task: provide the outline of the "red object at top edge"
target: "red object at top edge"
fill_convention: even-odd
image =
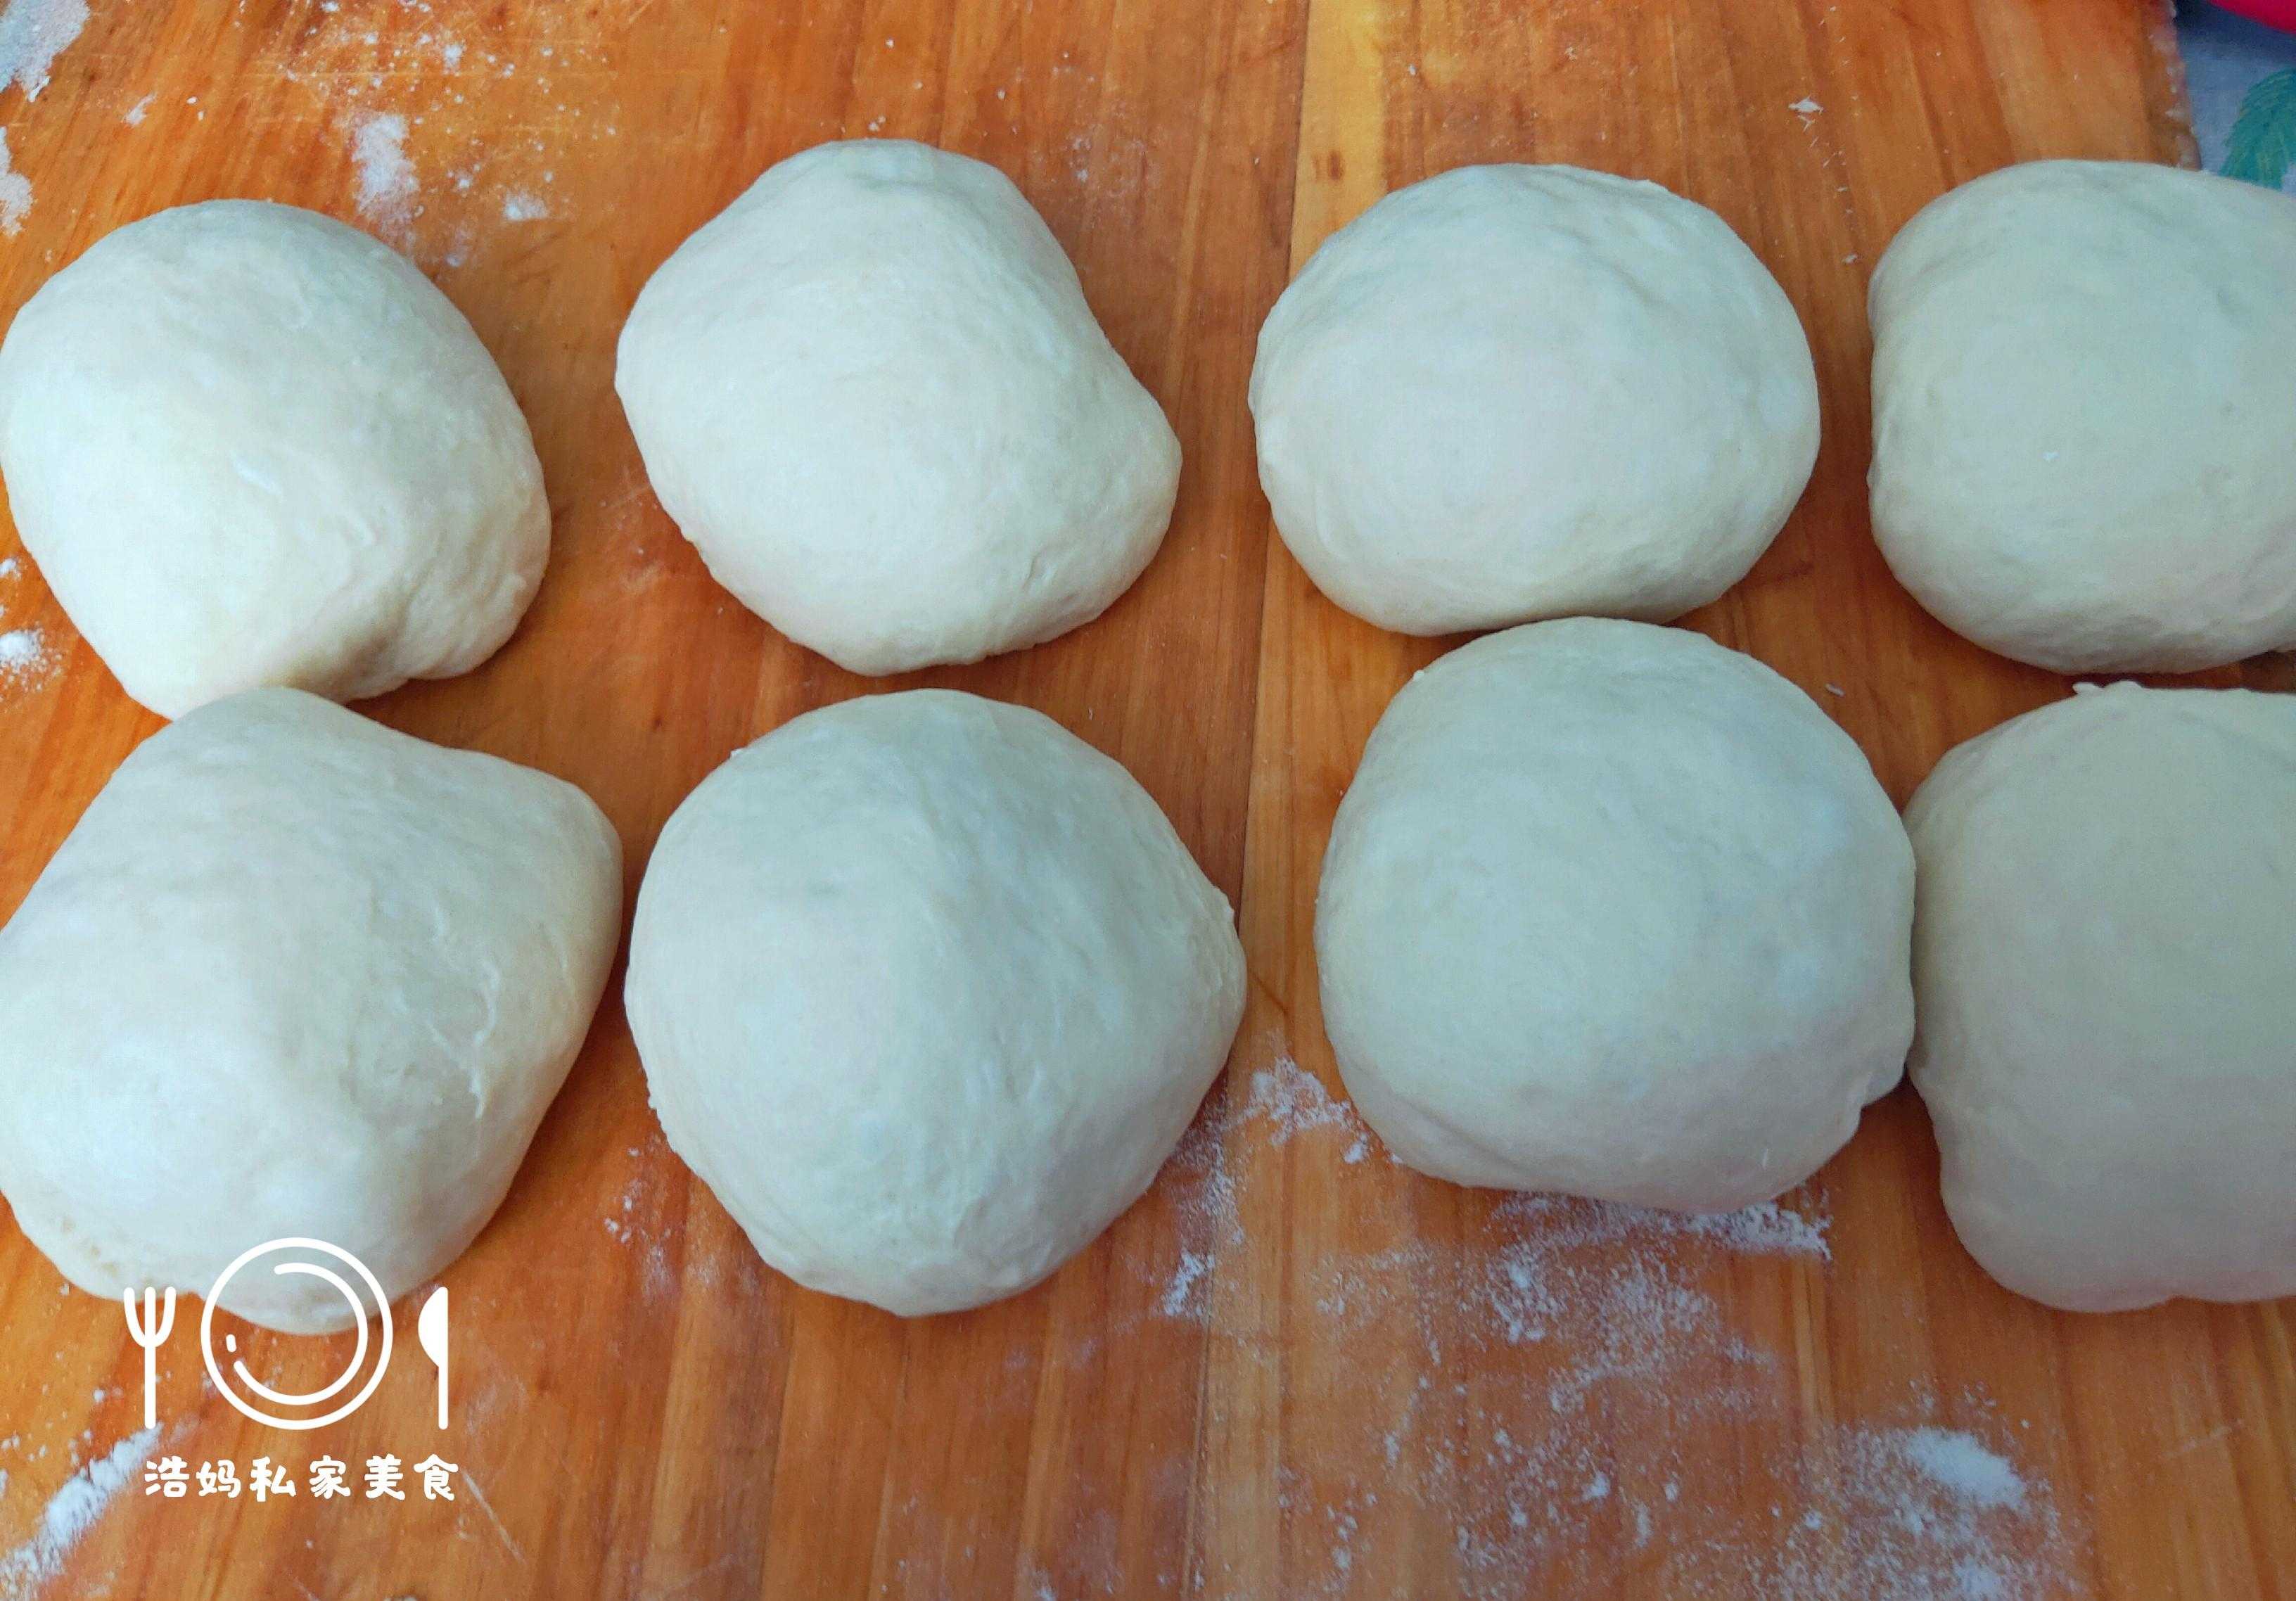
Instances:
[[[2214,0],[2221,8],[2239,13],[2279,29],[2296,32],[2296,0]]]

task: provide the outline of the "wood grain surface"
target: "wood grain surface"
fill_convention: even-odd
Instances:
[[[1658,180],[1719,210],[1778,275],[1809,328],[1824,394],[1824,446],[1802,506],[1751,577],[1688,622],[1767,661],[1839,717],[1902,801],[1945,748],[2068,687],[1984,653],[1925,619],[1882,566],[1866,527],[1866,277],[1897,226],[1944,188],[2010,160],[2052,155],[2185,158],[2174,48],[2155,0],[1233,0],[559,4],[547,0],[98,0],[37,100],[0,89],[10,159],[34,190],[20,230],[0,240],[0,313],[111,228],[168,205],[226,194],[277,198],[356,219],[411,253],[473,320],[532,419],[556,518],[553,567],[518,637],[480,671],[366,705],[394,727],[538,766],[584,785],[622,832],[632,890],[668,811],[731,751],[806,708],[872,688],[937,682],[1040,707],[1133,769],[1239,907],[1254,987],[1230,1071],[1155,1190],[1046,1286],[980,1312],[911,1323],[798,1290],[770,1271],[660,1139],[618,1000],[610,998],[506,1204],[452,1268],[458,1414],[441,1434],[404,1302],[401,1357],[364,1410],[314,1435],[246,1423],[202,1385],[193,1301],[161,1357],[160,1437],[141,1443],[141,1361],[115,1307],[75,1292],[9,1227],[0,1253],[0,1597],[2296,1597],[2296,1303],[2062,1317],[1993,1286],[1957,1247],[1939,1205],[1928,1123],[1907,1090],[1872,1108],[1853,1145],[1780,1208],[1704,1233],[1611,1210],[1461,1191],[1398,1169],[1345,1110],[1318,1018],[1308,925],[1326,827],[1371,726],[1396,687],[1445,645],[1380,633],[1322,601],[1275,539],[1256,481],[1244,392],[1259,320],[1318,241],[1391,187],[1475,160],[1564,160]],[[993,161],[1018,181],[1070,250],[1111,339],[1171,415],[1187,456],[1172,536],[1144,579],[1100,621],[1051,645],[974,667],[872,686],[788,645],[717,588],[653,501],[611,388],[613,339],[646,274],[769,163],[820,139],[874,134],[922,138]],[[24,564],[0,581],[0,628],[37,628],[49,654],[0,683],[0,907],[12,908],[90,798],[156,720],[129,704]],[[145,1498],[144,1455],[284,1464],[436,1451],[461,1466],[456,1500]],[[348,1345],[241,1331],[251,1367],[289,1388],[324,1382]],[[81,1463],[132,1470],[95,1516]],[[402,134],[408,173],[368,160]]]

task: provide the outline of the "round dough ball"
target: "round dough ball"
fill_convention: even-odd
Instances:
[[[1875,440],[1870,477],[1874,534],[1897,578],[1944,624],[1995,652],[2057,671],[2194,670],[2296,645],[2296,461],[2289,429],[2296,409],[2296,302],[2287,271],[2296,258],[2296,200],[2246,183],[2148,164],[2048,160],[2012,167],[1956,189],[1923,209],[1890,243],[1871,283]]]
[[[0,348],[0,465],[20,538],[70,618],[135,700],[167,717],[250,687],[284,684],[340,700],[380,694],[414,677],[447,677],[475,668],[507,640],[534,595],[549,554],[550,514],[529,429],[498,370],[463,316],[413,265],[373,238],[316,213],[260,201],[219,201],[167,210],[110,234],[50,281],[20,309]]]
[[[1756,661],[1688,632],[1616,620],[1568,620],[1514,628],[1464,646],[1414,677],[1381,718],[1336,817],[1317,899],[1316,940],[1324,1021],[1347,1087],[1365,1117],[1406,1164],[1460,1184],[1545,1190],[1689,1211],[1726,1211],[1771,1198],[1805,1179],[1851,1136],[1863,1106],[1897,1083],[1914,1025],[1908,962],[1914,860],[1898,816],[1856,744],[1800,691]]]
[[[1144,569],[1162,539],[1177,493],[1180,447],[1160,408],[1108,343],[1057,241],[1012,182],[984,163],[903,140],[827,143],[781,162],[677,249],[644,285],[621,335],[615,381],[656,494],[720,583],[775,628],[851,671],[876,675],[972,660],[1047,640],[1100,615]]]
[[[1077,1253],[1145,1190],[1221,1066],[1241,1017],[1245,967],[1227,902],[1198,868],[1157,806],[1123,768],[1037,712],[946,691],[855,699],[800,718],[739,752],[690,795],[664,828],[638,898],[625,998],[653,1102],[670,1145],[715,1192],[769,1264],[807,1285],[913,1316],[969,1308],[1027,1288]]]
[[[1915,967],[1921,1023],[1910,1071],[1936,1125],[1946,1205],[1962,1241],[1988,1272],[2013,1291],[2062,1309],[2101,1311],[2147,1306],[2177,1295],[2234,1301],[2296,1294],[2296,698],[2238,691],[2158,691],[2123,684],[2046,706],[1956,748],[1939,764],[1906,814],[1920,865]]]
[[[1346,610],[1386,628],[1424,636],[1584,612],[1664,620],[1714,599],[1749,571],[1784,521],[1811,473],[1818,441],[1817,391],[1808,342],[1792,306],[1762,265],[1718,216],[1654,185],[1560,166],[1493,165],[1456,169],[1390,194],[1324,242],[1263,324],[1250,387],[1261,479],[1283,540],[1321,590]]]
[[[620,885],[619,842],[599,810],[573,785],[489,756],[436,747],[298,691],[267,688],[209,704],[150,738],[118,768],[0,934],[0,1186],[25,1233],[75,1285],[116,1301],[123,1289],[169,1285],[201,1295],[240,1252],[277,1237],[313,1236],[360,1257],[395,1299],[437,1274],[463,1250],[496,1210],[584,1038],[617,944]],[[328,1332],[354,1321],[340,1296],[306,1276],[236,1275],[220,1304],[258,1324],[295,1333]]]

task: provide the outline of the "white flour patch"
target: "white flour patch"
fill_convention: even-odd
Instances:
[[[2054,1505],[2008,1459],[1972,1433],[1936,1427],[1870,1428],[1839,1426],[1808,1447],[1800,1464],[1801,1499],[1808,1506],[1775,1556],[1748,1563],[1743,1570],[1751,1584],[1778,1601],[1825,1601],[1853,1595],[1864,1601],[2024,1601],[2068,1592],[2070,1550]]]
[[[18,576],[20,571],[20,562],[19,558],[12,556],[0,560],[0,579],[12,579]]]
[[[1227,1145],[1244,1129],[1263,1129],[1269,1146],[1282,1146],[1299,1135],[1332,1131],[1346,1136],[1350,1151],[1368,1149],[1369,1132],[1349,1106],[1332,1098],[1316,1078],[1287,1055],[1279,1055],[1269,1067],[1257,1071],[1240,1092],[1233,1081],[1215,1092],[1224,1099],[1208,1104],[1185,1132],[1159,1180],[1176,1198],[1182,1247],[1177,1265],[1164,1284],[1158,1308],[1164,1317],[1203,1321],[1207,1318],[1210,1276],[1219,1251],[1242,1244],[1234,1186],[1228,1167]]]
[[[1927,1478],[1966,1505],[1985,1509],[2016,1508],[2025,1504],[2023,1480],[2007,1459],[1988,1449],[1972,1435],[1930,1427],[1904,1431],[1895,1444],[1902,1457]]]
[[[125,125],[131,127],[140,126],[156,99],[155,94],[147,94],[135,103],[123,114],[122,120]]]
[[[515,45],[492,49],[483,37],[455,37],[428,8],[402,0],[391,26],[371,27],[322,2],[313,30],[279,75],[304,94],[320,117],[349,131],[357,168],[357,213],[373,230],[429,268],[460,267],[482,257],[489,239],[505,226],[564,217],[574,204],[552,193],[556,166],[578,159],[610,163],[622,131],[620,108],[625,88],[605,41],[618,25],[602,26],[594,8],[550,5],[523,8]],[[504,138],[500,131],[504,118],[529,135]]]
[[[9,1601],[26,1601],[55,1579],[71,1551],[103,1514],[112,1498],[141,1468],[159,1441],[159,1429],[151,1427],[122,1439],[108,1454],[90,1461],[63,1483],[51,1498],[31,1539],[0,1558],[0,1597]]]
[[[1799,1255],[1829,1259],[1832,1253],[1826,1241],[1827,1219],[1805,1217],[1770,1201],[1726,1213],[1689,1215],[1643,1211],[1641,1215],[1652,1227],[1677,1229],[1686,1236],[1712,1240],[1738,1252],[1770,1255]]]
[[[1281,1056],[1268,1068],[1253,1074],[1244,1119],[1264,1118],[1270,1126],[1270,1143],[1281,1146],[1297,1134],[1324,1129],[1346,1129],[1352,1131],[1361,1127],[1352,1108],[1332,1098],[1319,1081],[1288,1056]]]
[[[1225,1147],[1228,1112],[1224,1105],[1198,1115],[1168,1160],[1158,1183],[1169,1188],[1175,1199],[1181,1243],[1177,1263],[1163,1285],[1157,1307],[1163,1317],[1203,1321],[1209,1317],[1208,1275],[1218,1250],[1242,1244]]]
[[[653,1209],[647,1172],[631,1178],[619,1197],[617,1209],[602,1220],[605,1233],[619,1244],[642,1252],[642,1286],[649,1299],[660,1300],[676,1289],[676,1277],[672,1268],[667,1239],[657,1231],[650,1232],[641,1226]]]
[[[40,628],[28,627],[0,631],[0,694],[11,689],[29,687],[45,680],[53,671],[56,662]]]
[[[1177,1266],[1166,1285],[1158,1310],[1167,1318],[1178,1318],[1185,1313],[1200,1283],[1210,1264],[1210,1258],[1203,1252],[1182,1249]]]
[[[28,99],[36,99],[47,84],[54,59],[77,38],[89,18],[86,0],[9,0],[0,13],[0,92],[12,83],[22,88]]]
[[[0,128],[0,231],[12,236],[20,232],[33,203],[33,190],[29,179],[12,168],[6,128]]]
[[[353,123],[352,153],[356,172],[356,207],[361,216],[392,227],[404,227],[414,218],[419,188],[415,169],[405,149],[409,128],[406,118],[396,113],[369,112]]]
[[[1289,1258],[1282,1325],[1287,1412],[1314,1422],[1287,1437],[1276,1497],[1283,1516],[1319,1551],[1295,1587],[1308,1601],[1379,1594],[1382,1542],[1408,1540],[1415,1564],[1438,1555],[1432,1585],[1468,1601],[1610,1589],[1625,1575],[1681,1601],[2035,1601],[2072,1591],[2075,1548],[2049,1487],[2006,1449],[1980,1395],[1950,1408],[1918,1392],[1888,1405],[1881,1420],[1810,1420],[1792,1352],[1744,1326],[1725,1286],[1759,1273],[1826,1273],[1832,1261],[1831,1218],[1808,1190],[1727,1214],[1688,1215],[1541,1194],[1431,1205],[1416,1222],[1384,1168],[1345,1182],[1376,1186],[1344,1228]],[[1249,1353],[1270,1335],[1265,1309],[1234,1288],[1212,1293],[1245,1261],[1245,1213],[1259,1186],[1374,1148],[1357,1113],[1279,1050],[1262,1071],[1228,1081],[1190,1129],[1158,1182],[1178,1224],[1177,1258],[1150,1283],[1149,1320],[1189,1323]],[[1217,1570],[1185,1576],[1207,1601],[1234,1596]],[[1229,1400],[1217,1390],[1205,1401],[1217,1425]]]

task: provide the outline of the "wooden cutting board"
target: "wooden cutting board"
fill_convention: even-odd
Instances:
[[[2296,1595],[2296,1302],[2067,1318],[2006,1294],[1959,1251],[1939,1206],[1927,1121],[1906,1090],[1873,1109],[1852,1146],[1780,1207],[1702,1232],[1622,1211],[1456,1190],[1397,1169],[1346,1111],[1320,1028],[1308,931],[1325,829],[1371,725],[1398,685],[1443,647],[1381,633],[1324,603],[1272,538],[1243,399],[1259,319],[1320,239],[1390,188],[1475,160],[1570,161],[1655,179],[1718,209],[1776,273],[1808,325],[1824,393],[1824,448],[1800,510],[1748,580],[1690,621],[1800,683],[1857,737],[1901,800],[1948,745],[2068,688],[1949,636],[1891,583],[1867,535],[1865,282],[1896,227],[1948,186],[2013,160],[2060,155],[2187,159],[2175,50],[2158,0],[1233,0],[554,4],[546,0],[99,0],[36,101],[0,90],[0,120],[30,209],[0,244],[0,312],[111,228],[172,203],[260,195],[357,218],[412,253],[477,324],[531,417],[551,487],[558,546],[542,595],[512,645],[479,672],[365,707],[398,727],[539,766],[586,786],[622,831],[632,891],[663,817],[730,751],[808,707],[873,688],[784,643],[714,585],[654,503],[610,386],[614,336],[646,274],[770,162],[821,139],[874,134],[924,138],[998,164],[1048,217],[1114,341],[1168,409],[1188,454],[1173,534],[1144,579],[1098,623],[1038,650],[915,678],[1035,704],[1129,765],[1241,908],[1253,998],[1226,1081],[1152,1194],[1046,1287],[980,1312],[913,1324],[797,1290],[762,1265],[659,1137],[619,1003],[610,998],[502,1213],[451,1270],[457,1414],[442,1434],[405,1302],[398,1361],[364,1410],[315,1435],[259,1428],[202,1388],[193,1301],[161,1356],[158,1435],[142,1434],[141,1359],[115,1307],[62,1287],[12,1227],[0,1250],[0,1595],[212,1597],[2286,1597]],[[12,909],[106,776],[157,721],[128,703],[24,564],[0,580],[0,629],[38,629],[40,658],[0,677],[0,907]],[[455,1501],[144,1497],[145,1457],[283,1465],[435,1452],[460,1466]],[[339,1370],[348,1342],[242,1334],[253,1369],[305,1389]]]

